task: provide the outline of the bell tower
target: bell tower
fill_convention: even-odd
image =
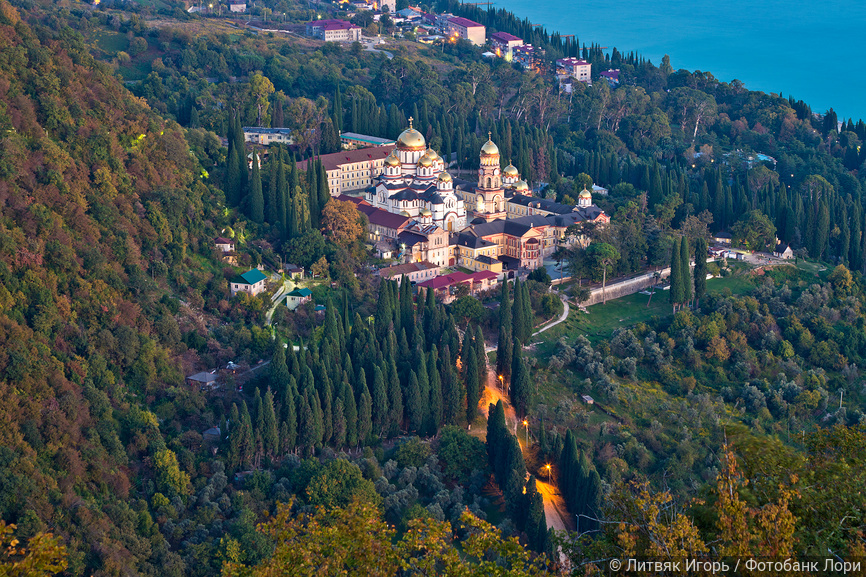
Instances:
[[[488,140],[482,147],[480,153],[480,160],[478,172],[478,183],[476,187],[476,215],[481,217],[488,221],[506,217],[505,204],[505,196],[502,181],[503,176],[500,167],[500,151],[490,138],[492,134],[488,133]]]

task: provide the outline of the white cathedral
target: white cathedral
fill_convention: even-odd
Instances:
[[[413,218],[421,224],[434,224],[453,233],[466,227],[466,211],[463,200],[456,196],[452,177],[445,169],[446,163],[435,151],[427,147],[424,136],[412,127],[412,117],[407,128],[397,139],[396,147],[384,161],[384,170],[371,187],[367,189],[366,200],[375,207]]]

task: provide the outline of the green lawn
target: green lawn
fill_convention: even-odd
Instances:
[[[672,314],[672,308],[668,301],[668,291],[657,291],[651,301],[647,295],[635,294],[588,307],[589,314],[583,313],[573,306],[566,321],[535,337],[543,342],[539,347],[544,353],[553,352],[552,345],[563,336],[567,336],[571,341],[579,334],[583,334],[593,343],[608,338],[616,328],[629,327],[641,322],[646,322]],[[748,276],[732,276],[710,279],[707,283],[707,292],[728,292],[740,295],[748,292],[755,287]]]
[[[112,55],[120,51],[124,51],[128,49],[129,41],[125,35],[117,33],[104,32],[99,34],[96,38],[95,41],[96,46],[107,54]]]

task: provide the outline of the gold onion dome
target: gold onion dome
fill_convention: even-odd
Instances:
[[[591,198],[591,193],[584,186],[584,189],[579,193],[579,197],[584,198]]]
[[[444,182],[452,182],[452,177],[449,172],[444,171],[439,174],[438,179],[439,181]]]
[[[399,157],[394,153],[396,152],[392,150],[392,151],[385,159],[385,164],[390,166],[395,167],[400,165],[400,161]]]
[[[512,176],[517,177],[519,176],[519,172],[517,168],[511,164],[505,167],[504,172],[505,176]]]
[[[500,153],[497,145],[490,140],[489,140],[481,147],[481,156],[498,156]]]
[[[529,189],[528,185],[525,180],[521,180],[516,183],[515,182],[514,189],[517,191],[528,191]]]
[[[425,157],[429,158],[434,161],[438,158],[438,154],[431,148],[428,148],[424,155],[424,157]]]
[[[409,121],[409,128],[400,134],[397,140],[397,147],[402,150],[417,151],[424,150],[426,147],[426,142],[422,134],[413,128],[412,123],[413,120],[410,116]]]
[[[419,213],[423,216],[432,216],[432,212],[428,209],[421,209]]]
[[[425,155],[421,157],[419,161],[419,165],[425,167],[431,167],[433,163],[433,161],[429,156]]]
[[[409,217],[411,215],[406,211],[402,211],[401,210],[400,215],[405,217]]]

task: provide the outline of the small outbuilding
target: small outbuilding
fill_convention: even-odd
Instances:
[[[781,259],[793,259],[794,255],[792,250],[788,244],[781,242],[779,242],[776,246],[773,253],[774,256]]]

